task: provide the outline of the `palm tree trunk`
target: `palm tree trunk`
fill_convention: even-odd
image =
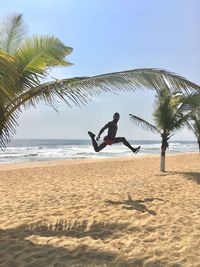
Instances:
[[[199,152],[200,155],[200,139],[198,139]]]
[[[162,139],[161,149],[161,153],[160,166],[160,170],[161,172],[165,172],[165,157],[166,149],[168,146],[168,142],[167,142],[169,138],[168,138],[166,133],[162,133],[161,135]]]
[[[165,150],[167,149],[161,149],[161,153],[160,164],[160,170],[161,172],[165,172]]]

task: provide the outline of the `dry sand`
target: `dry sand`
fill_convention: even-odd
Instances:
[[[151,156],[120,159],[46,162],[38,163],[0,165],[0,266],[6,267],[31,266],[40,267],[53,266],[57,267],[66,266],[159,266],[188,267],[200,266],[200,159],[198,154],[185,154],[166,157],[166,171],[163,175],[159,171],[159,156]],[[122,259],[124,263],[118,264]]]

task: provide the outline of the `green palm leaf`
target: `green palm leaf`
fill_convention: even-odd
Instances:
[[[22,15],[17,15],[13,16],[9,16],[5,18],[3,16],[0,23],[0,49],[1,49],[11,54],[13,54],[21,45],[22,44],[27,31],[25,26],[22,20]]]
[[[180,111],[182,112],[186,112],[198,110],[200,106],[200,93],[193,93],[189,95],[182,95],[181,99],[181,103],[182,103],[180,107]]]
[[[66,46],[58,39],[54,37],[50,36],[46,36],[40,37],[36,36],[25,40],[22,47],[19,48],[15,54],[16,59],[16,63],[19,69],[21,75],[19,83],[20,83],[20,87],[24,90],[33,88],[33,86],[38,86],[40,83],[40,79],[45,78],[47,74],[47,70],[52,67],[61,66],[66,66],[73,65],[63,58],[72,52],[72,48]]]
[[[193,131],[198,140],[200,140],[200,120],[196,117],[194,121],[193,119],[193,127],[194,131]]]
[[[0,50],[0,103],[4,100],[6,101],[7,98],[10,99],[14,96],[13,91],[13,87],[15,84],[16,78],[18,74],[14,60],[14,58],[6,52],[2,50]],[[9,73],[8,71],[9,69]]]
[[[186,121],[186,124],[191,131],[192,129],[192,131],[196,137],[198,141],[199,139],[200,141],[200,108],[196,108],[189,113],[189,117]]]
[[[137,125],[137,126],[141,126],[144,129],[148,131],[149,130],[154,133],[158,133],[161,134],[161,133],[158,128],[145,120],[141,118],[131,114],[129,114],[131,121]]]

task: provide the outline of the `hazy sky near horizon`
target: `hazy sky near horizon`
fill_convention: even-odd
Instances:
[[[167,69],[179,74],[196,83],[200,83],[199,71],[200,67],[200,37],[199,33],[200,15],[200,0],[170,0],[166,1],[154,0],[53,0],[36,0],[32,1],[22,0],[0,0],[1,6],[1,15],[16,13],[22,13],[25,22],[28,26],[30,35],[54,35],[67,45],[73,47],[73,52],[67,59],[75,65],[56,69],[49,76],[57,78],[65,78],[77,76],[89,76],[104,73],[146,67]],[[63,139],[67,138],[82,139],[88,139],[87,130],[97,133],[104,124],[111,119],[114,112],[119,112],[121,116],[119,123],[118,136],[124,136],[130,139],[159,139],[160,137],[144,131],[131,123],[128,114],[134,114],[152,122],[152,112],[155,99],[152,91],[143,90],[132,93],[114,95],[104,94],[95,99],[84,107],[80,108],[75,107],[71,109],[63,103],[58,104],[59,115],[51,108],[43,104],[25,111],[19,117],[16,138],[50,138]],[[186,129],[174,135],[173,139],[188,140],[195,140],[192,133]]]

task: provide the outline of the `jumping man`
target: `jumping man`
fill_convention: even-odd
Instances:
[[[119,113],[115,113],[113,116],[113,120],[109,122],[100,130],[100,131],[95,141],[95,134],[91,133],[93,132],[88,131],[88,133],[92,140],[92,142],[95,152],[98,152],[105,148],[107,145],[111,145],[115,143],[119,143],[121,142],[135,153],[136,153],[140,150],[140,146],[136,147],[138,148],[133,148],[124,137],[116,137],[116,135],[118,128],[117,124],[119,120],[120,116]],[[96,140],[98,141],[99,140],[101,135],[104,131],[104,130],[108,128],[108,131],[107,136],[104,137],[104,142],[99,145],[99,147],[96,141]]]

